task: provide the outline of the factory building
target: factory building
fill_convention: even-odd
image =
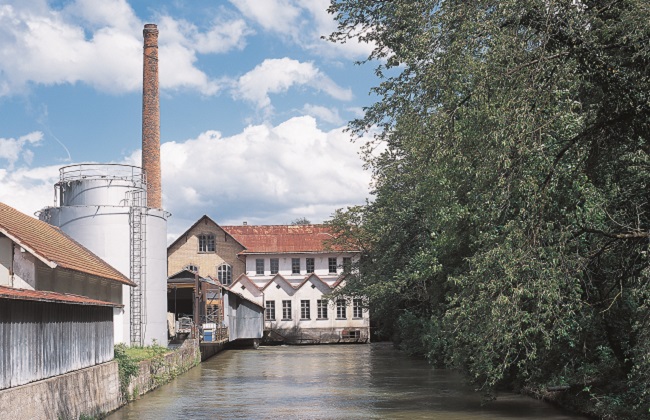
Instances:
[[[230,291],[265,308],[265,333],[268,340],[295,343],[367,342],[369,338],[369,314],[362,299],[331,299],[332,295],[345,284],[345,278],[360,253],[356,250],[330,248],[327,243],[331,236],[329,228],[323,225],[221,226],[207,216],[203,216],[168,247],[168,266],[171,273],[187,269],[216,279]]]

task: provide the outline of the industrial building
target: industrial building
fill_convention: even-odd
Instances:
[[[113,358],[114,339],[113,323],[114,313],[122,312],[123,302],[122,287],[131,288],[136,285],[115,269],[55,227],[24,214],[0,202],[0,389],[14,387],[109,361]]]
[[[44,208],[38,215],[41,220],[58,227],[64,232],[114,267],[123,275],[131,279],[136,287],[122,287],[121,293],[124,307],[115,313],[115,342],[139,345],[148,345],[156,342],[163,345],[167,343],[166,241],[168,212],[163,210],[160,165],[160,122],[158,80],[158,30],[155,24],[147,24],[144,29],[143,74],[142,163],[142,167],[110,164],[84,164],[72,165],[61,168],[59,181],[55,185],[55,201],[53,206]]]
[[[362,299],[331,299],[331,295],[345,284],[345,278],[360,253],[356,250],[331,248],[326,244],[331,237],[330,229],[325,225],[221,226],[207,216],[203,216],[168,247],[168,268],[173,272],[186,269],[217,279],[226,289],[262,306],[265,310],[265,334],[269,340],[299,343],[363,342],[369,341],[369,315]]]

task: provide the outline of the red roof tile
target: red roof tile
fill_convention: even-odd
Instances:
[[[124,275],[57,228],[23,213],[5,204],[0,202],[0,233],[4,234],[47,264],[51,267],[60,267],[112,280],[129,285],[135,285]]]
[[[11,288],[0,286],[0,299],[28,300],[33,301],[38,301],[84,305],[99,306],[122,307],[124,305],[88,298],[88,297],[69,294],[64,294],[53,292]]]
[[[322,225],[247,225],[243,226],[220,226],[247,249],[241,253],[245,254],[268,253],[305,253],[330,251],[326,241],[332,238],[331,230],[328,226]],[[335,248],[333,249],[339,252],[346,250]]]

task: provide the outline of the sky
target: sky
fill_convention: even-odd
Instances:
[[[159,55],[163,207],[172,214],[168,222],[168,240],[174,240],[205,213],[220,224],[286,224],[303,217],[316,224],[328,220],[336,209],[364,203],[369,198],[370,174],[364,170],[359,152],[364,139],[353,141],[345,128],[348,121],[362,115],[364,106],[372,104],[370,88],[378,83],[371,65],[354,64],[367,57],[373,46],[353,41],[338,45],[322,39],[337,27],[327,9],[329,0],[131,0],[0,0],[0,201],[31,215],[54,202],[54,186],[62,166],[80,163],[119,163],[140,165],[142,90],[142,30],[146,22],[159,25]]]

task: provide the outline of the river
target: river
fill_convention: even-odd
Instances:
[[[481,405],[481,397],[465,384],[460,376],[450,371],[431,368],[425,361],[403,355],[386,342],[367,345],[335,345],[262,347],[256,350],[226,350],[167,384],[112,414],[107,418],[112,420],[221,419],[276,419],[285,418],[308,419],[430,419],[469,420],[486,419],[581,419],[542,402],[516,394],[501,394],[497,400],[486,405]]]

